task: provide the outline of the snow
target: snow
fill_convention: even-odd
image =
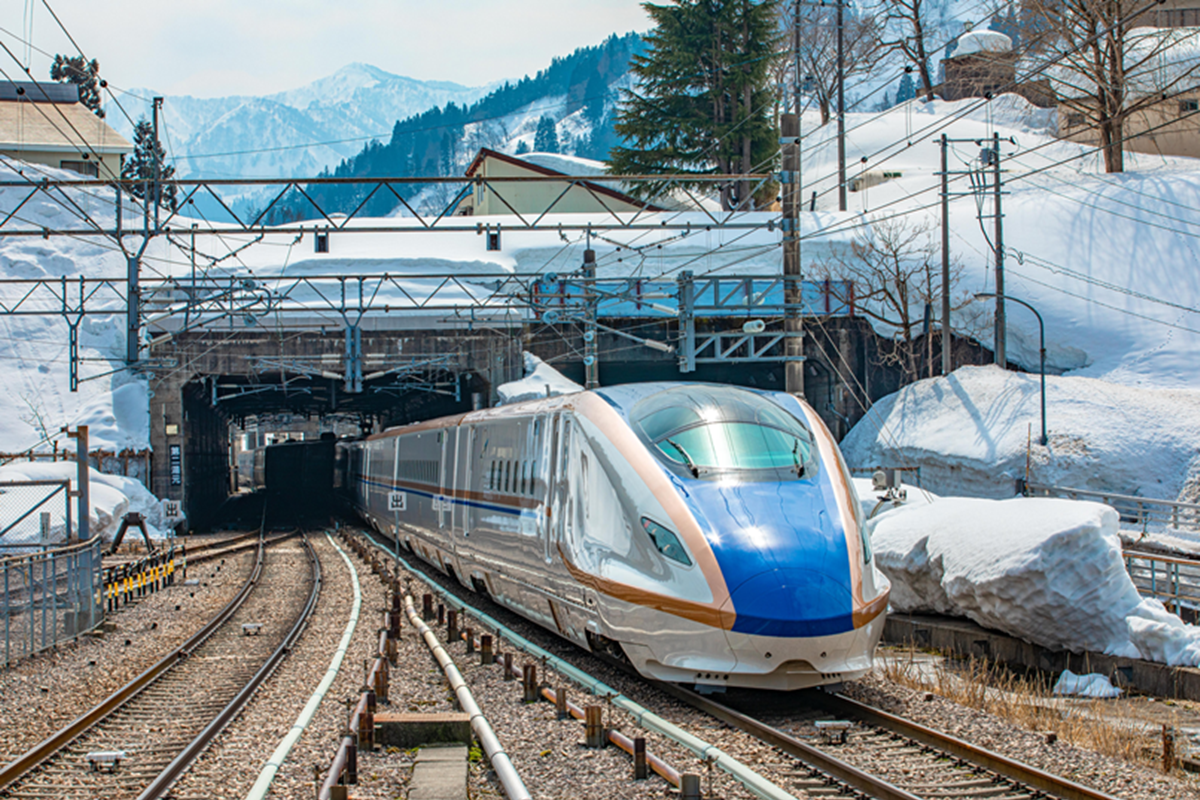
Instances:
[[[596,160],[556,153],[531,152],[516,157],[523,161],[560,172],[565,175],[576,176],[604,175],[607,170],[607,164]]]
[[[583,391],[584,387],[570,380],[538,357],[526,351],[523,355],[524,361],[524,377],[516,381],[502,384],[496,389],[502,405]]]
[[[100,366],[84,363],[78,392],[69,392],[68,329],[62,318],[0,315],[0,339],[6,344],[0,363],[5,378],[0,386],[0,452],[17,453],[60,435],[61,427],[88,423],[90,451],[147,450],[149,408],[146,382],[118,369],[125,352],[124,316],[113,301],[114,314],[83,317],[79,325],[80,358],[99,362]],[[124,275],[125,259],[109,240],[81,241],[67,237],[38,238],[0,237],[0,278],[94,277]],[[39,193],[18,211],[15,224],[60,227],[78,222],[78,218],[45,193]],[[101,190],[68,190],[71,199],[103,225],[114,225],[115,217],[111,195]],[[16,169],[33,178],[70,179],[79,177],[74,173],[0,158],[0,180],[13,180]],[[21,188],[0,189],[0,207],[6,215],[29,193]],[[55,308],[59,305],[46,294],[26,301],[32,307]],[[107,302],[112,295],[99,292],[92,298],[96,304]],[[10,306],[23,289],[16,295],[7,292],[4,303]],[[134,216],[136,210],[126,202],[125,213]],[[77,290],[70,298],[76,302]]]
[[[1106,676],[1094,673],[1085,675],[1079,675],[1069,670],[1064,670],[1053,688],[1053,694],[1060,695],[1105,699],[1119,697],[1122,693],[1121,689],[1114,687]]]
[[[145,518],[149,535],[154,539],[164,539],[168,533],[160,501],[151,494],[142,483],[135,479],[101,473],[89,466],[89,528],[92,535],[99,535],[110,542],[118,530],[122,517],[129,512],[139,512]],[[75,462],[16,462],[0,466],[0,483],[15,481],[71,481],[72,490],[77,488],[78,469]],[[36,525],[20,525],[0,541],[0,545],[37,541]],[[9,526],[25,508],[0,503],[0,529]],[[52,541],[65,541],[64,521],[59,513],[52,521]],[[50,501],[45,508],[51,510],[57,507]]]
[[[892,581],[891,607],[894,611],[964,616],[984,626],[1048,648],[1141,658],[1171,665],[1200,666],[1200,628],[1186,624],[1155,600],[1141,598],[1126,572],[1117,531],[1117,512],[1102,504],[1045,498],[1016,498],[1002,501],[971,498],[942,498],[929,503],[906,505],[879,514],[871,523],[872,548],[879,567]]]
[[[988,30],[973,30],[961,36],[951,54],[952,58],[984,52],[991,53],[1007,53],[1012,51],[1012,41],[1010,37],[1000,32]]]
[[[1191,89],[1196,83],[1197,62],[1200,57],[1200,29],[1193,27],[1173,27],[1169,28],[1137,27],[1127,32],[1124,62],[1129,98],[1134,99],[1145,95],[1174,94]],[[1059,97],[1087,97],[1095,92],[1095,83],[1087,76],[1095,74],[1088,50],[1053,64],[1045,71]]]
[[[1046,414],[1050,445],[1040,446],[1040,377],[988,367],[962,367],[947,377],[921,380],[879,400],[841,442],[843,453],[853,468],[920,466],[920,486],[941,494],[1000,498],[1014,495],[1016,478],[1025,478],[1028,449],[1030,482],[1172,500],[1184,490],[1187,475],[1200,467],[1200,392],[1141,388],[1083,377],[1046,376]]]

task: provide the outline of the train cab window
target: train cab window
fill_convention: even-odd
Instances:
[[[819,465],[812,434],[802,422],[766,397],[747,390],[725,385],[668,389],[645,398],[634,407],[632,415],[638,431],[657,456],[676,471],[698,478],[715,478],[733,474],[752,480],[779,480],[812,478]]]

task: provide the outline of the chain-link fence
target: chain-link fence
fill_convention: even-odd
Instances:
[[[28,554],[32,549],[44,549],[68,544],[74,531],[72,525],[71,481],[66,480],[0,481],[0,555]]]
[[[102,542],[98,536],[84,543],[33,554],[0,559],[1,600],[0,611],[3,616],[4,666],[74,638],[96,627],[103,621],[104,611],[101,601]]]

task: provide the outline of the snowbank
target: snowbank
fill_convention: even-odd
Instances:
[[[966,617],[982,625],[1048,648],[1142,658],[1172,665],[1200,665],[1200,628],[1185,624],[1155,600],[1141,598],[1127,574],[1121,556],[1116,512],[1104,505],[1047,498],[1019,498],[1001,501],[963,498],[943,498],[932,503],[908,505],[880,514],[872,523],[872,546],[878,565],[892,581],[891,607],[900,612],[927,612]]]
[[[840,444],[849,463],[855,467],[920,465],[922,486],[940,494],[1001,498],[1013,495],[1016,478],[1025,476],[1027,442],[1032,429],[1030,480],[1037,482],[1162,499],[1175,499],[1184,488],[1200,442],[1200,393],[1186,390],[1147,390],[1088,378],[1048,376],[1046,382],[1049,447],[1040,447],[1040,377],[987,367],[962,367],[947,377],[918,381],[878,401]]]
[[[89,525],[91,535],[99,534],[109,541],[115,536],[123,516],[129,512],[140,512],[146,520],[148,532],[153,539],[165,538],[167,529],[160,501],[137,480],[121,476],[104,474],[89,468]],[[35,480],[71,480],[73,490],[77,471],[75,462],[16,462],[0,467],[0,482]],[[28,499],[21,503],[0,503],[0,528],[6,527],[27,509]],[[28,526],[23,525],[6,536],[3,542],[8,544],[36,540],[36,525]],[[61,502],[56,505],[47,504],[45,510],[53,510],[52,534],[55,541],[66,539],[62,520],[60,516]]]
[[[497,389],[501,405],[583,391],[583,387],[567,378],[533,354],[524,352],[524,369],[525,377],[517,381],[501,384]]]

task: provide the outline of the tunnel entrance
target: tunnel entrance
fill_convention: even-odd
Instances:
[[[227,500],[238,492],[246,462],[240,452],[281,437],[309,439],[330,431],[340,436],[371,432],[388,426],[452,414],[493,403],[495,386],[522,376],[521,339],[504,330],[473,331],[435,330],[360,330],[354,354],[348,351],[344,330],[269,331],[254,328],[234,335],[205,331],[178,334],[151,348],[155,370],[151,378],[152,491],[160,498],[181,499],[189,530],[204,530],[220,522]]]

